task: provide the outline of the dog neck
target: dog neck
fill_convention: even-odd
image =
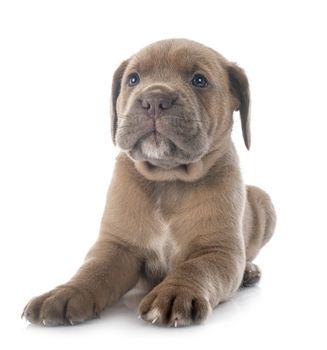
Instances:
[[[197,180],[205,176],[212,167],[217,163],[220,158],[227,158],[223,156],[226,156],[230,159],[228,155],[230,152],[235,153],[234,145],[231,143],[226,147],[212,150],[199,160],[188,164],[184,164],[173,168],[162,168],[154,165],[146,161],[134,161],[135,167],[143,176],[149,180],[154,181],[172,181],[179,180],[187,182],[192,182]]]

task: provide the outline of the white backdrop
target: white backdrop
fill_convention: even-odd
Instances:
[[[186,346],[190,348],[247,349],[305,348],[326,349],[325,329],[326,325],[326,197],[326,149],[326,61],[326,12],[321,1],[160,1],[44,1],[0,1],[0,161],[1,307],[0,336],[1,348],[52,349],[75,347],[163,348],[170,346]],[[118,64],[141,47],[157,40],[172,37],[184,37],[199,41],[214,48],[247,70],[252,92],[252,148],[249,153],[242,144],[239,117],[235,115],[234,139],[241,158],[245,182],[261,186],[272,195],[278,214],[278,225],[272,241],[262,252],[257,260],[263,271],[263,279],[258,287],[242,291],[232,300],[217,308],[205,325],[182,329],[167,329],[150,326],[137,319],[132,311],[121,305],[105,312],[101,319],[77,327],[45,328],[27,325],[20,317],[24,304],[32,297],[68,280],[82,261],[86,252],[96,238],[116,153],[110,139],[109,104],[111,77]]]

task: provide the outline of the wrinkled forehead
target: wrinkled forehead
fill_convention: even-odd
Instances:
[[[133,70],[143,75],[152,74],[150,75],[175,74],[185,74],[190,75],[199,72],[205,73],[210,75],[216,73],[222,73],[223,69],[222,65],[223,61],[219,54],[212,50],[202,45],[193,45],[188,42],[159,42],[145,48],[133,56],[129,64],[129,71]]]

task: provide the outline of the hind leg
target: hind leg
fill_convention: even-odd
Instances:
[[[273,234],[276,222],[276,214],[269,195],[259,188],[252,186],[246,186],[247,194],[247,198],[243,221],[243,232],[246,251],[246,256],[247,262],[243,279],[242,286],[249,286],[255,284],[260,280],[261,274],[260,269],[254,264],[252,262],[259,252],[262,247],[269,241]]]

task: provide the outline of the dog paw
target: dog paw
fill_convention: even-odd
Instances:
[[[70,285],[63,285],[47,293],[32,299],[26,306],[22,315],[25,319],[34,324],[38,324],[46,326],[69,325],[76,325],[86,320],[94,318],[99,314],[95,303],[91,295],[86,291]]]
[[[139,314],[142,319],[156,325],[164,325],[172,327],[180,327],[200,323],[206,319],[211,309],[209,302],[199,293],[192,291],[186,287],[176,286],[166,286],[163,284],[157,287],[144,297],[139,306]]]
[[[253,263],[251,262],[247,262],[243,277],[243,280],[241,286],[244,287],[249,287],[254,285],[259,282],[259,281],[261,277],[261,271],[259,267]]]

